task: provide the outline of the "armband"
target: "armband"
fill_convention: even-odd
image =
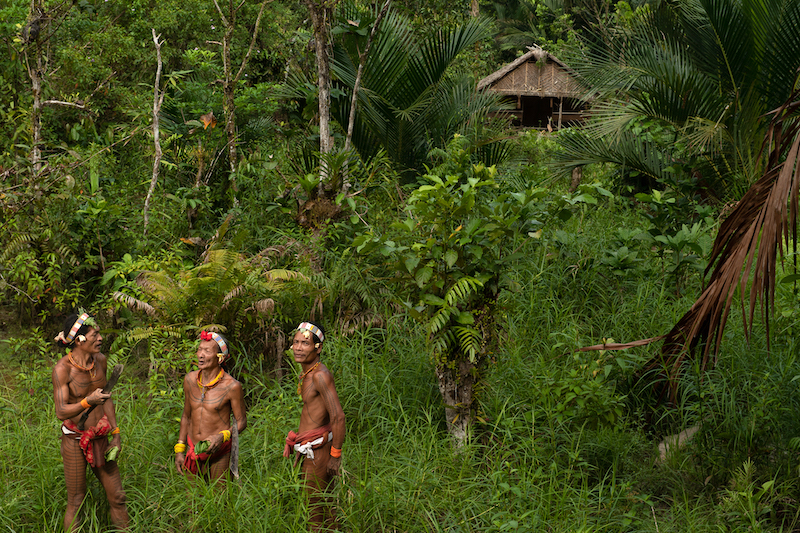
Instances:
[[[91,407],[91,405],[87,400],[85,397],[84,399],[82,399],[80,403],[81,405],[84,409],[87,409]]]
[[[184,453],[186,450],[186,444],[182,441],[177,441],[179,442],[174,445],[174,451],[176,454],[180,453]]]
[[[336,458],[340,458],[342,454],[342,450],[331,446],[330,455],[331,457]]]
[[[223,435],[223,442],[226,442],[230,440],[231,436],[231,432],[228,430],[224,430],[219,432],[220,433]]]

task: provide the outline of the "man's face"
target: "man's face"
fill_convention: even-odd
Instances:
[[[80,345],[83,349],[92,354],[100,352],[102,343],[102,337],[100,333],[97,329],[93,328],[89,328],[89,331],[85,334],[86,340]]]
[[[302,364],[312,362],[317,358],[320,352],[321,348],[315,347],[315,343],[313,335],[307,331],[299,331],[295,333],[292,344],[292,350],[295,361]]]
[[[199,369],[212,368],[219,366],[219,361],[218,357],[219,353],[219,346],[214,340],[201,340],[198,346],[197,353]]]

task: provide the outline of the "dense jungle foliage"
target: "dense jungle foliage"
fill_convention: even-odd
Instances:
[[[59,354],[52,340],[68,314],[83,306],[99,320],[109,361],[126,365],[114,395],[123,444],[120,465],[133,531],[306,531],[307,506],[296,466],[281,456],[286,431],[295,429],[301,408],[287,339],[298,322],[311,318],[327,326],[324,361],[333,372],[348,424],[342,474],[332,491],[341,531],[731,532],[800,530],[800,329],[795,247],[800,141],[800,3],[793,0],[397,0],[391,3],[290,1],[6,0],[0,5],[0,383],[0,474],[8,486],[0,505],[0,530],[14,532],[60,531],[66,499],[50,373]],[[173,459],[183,401],[182,376],[193,368],[199,330],[225,331],[234,353],[227,370],[243,384],[250,424],[241,437],[240,480],[222,489],[177,475]],[[476,82],[520,56],[535,44],[564,61],[584,92],[585,121],[568,129],[519,129],[502,113],[508,104],[489,91],[476,91]],[[687,339],[695,301],[720,278],[736,293],[712,292],[724,313],[708,315],[684,351],[670,352],[657,341],[625,350],[613,345],[665,335]],[[103,490],[90,475],[83,531],[111,529]],[[319,90],[320,49],[326,49],[331,84]],[[327,24],[311,24],[320,12]]]

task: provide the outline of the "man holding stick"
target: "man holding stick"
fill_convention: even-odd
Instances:
[[[67,317],[63,329],[55,339],[59,346],[71,350],[60,358],[52,372],[53,395],[56,415],[62,422],[61,450],[68,500],[64,520],[64,530],[70,532],[79,529],[78,511],[86,495],[86,469],[87,463],[104,488],[110,507],[110,519],[116,527],[123,530],[127,529],[129,519],[126,506],[126,496],[122,486],[116,457],[121,449],[120,429],[117,425],[114,405],[110,390],[102,390],[106,384],[107,359],[100,351],[102,338],[94,318],[83,312]]]
[[[230,466],[232,448],[230,416],[235,416],[237,434],[243,432],[247,425],[242,385],[220,366],[229,358],[229,349],[226,339],[216,332],[202,331],[197,351],[198,369],[187,374],[184,381],[184,407],[180,424],[179,440],[174,447],[176,467],[179,473],[187,472],[201,475],[209,480],[223,479]]]
[[[334,477],[339,474],[341,462],[341,450],[345,436],[345,418],[331,373],[325,365],[321,364],[320,355],[325,336],[321,326],[308,322],[303,322],[298,326],[292,342],[292,350],[295,361],[302,367],[297,390],[302,399],[303,405],[298,432],[289,431],[283,456],[289,457],[293,448],[302,461],[301,472],[309,498],[311,530],[315,531],[333,527],[335,523],[335,513],[324,504],[322,492],[328,489]]]

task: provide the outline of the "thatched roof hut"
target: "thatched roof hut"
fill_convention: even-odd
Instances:
[[[500,93],[515,101],[515,109],[510,111],[522,126],[545,128],[549,125],[560,128],[562,124],[581,120],[581,113],[583,106],[579,99],[582,95],[581,88],[574,78],[574,74],[567,65],[551,54],[537,46],[529,46],[527,52],[512,62],[481,80],[478,84],[478,90],[485,89]]]

